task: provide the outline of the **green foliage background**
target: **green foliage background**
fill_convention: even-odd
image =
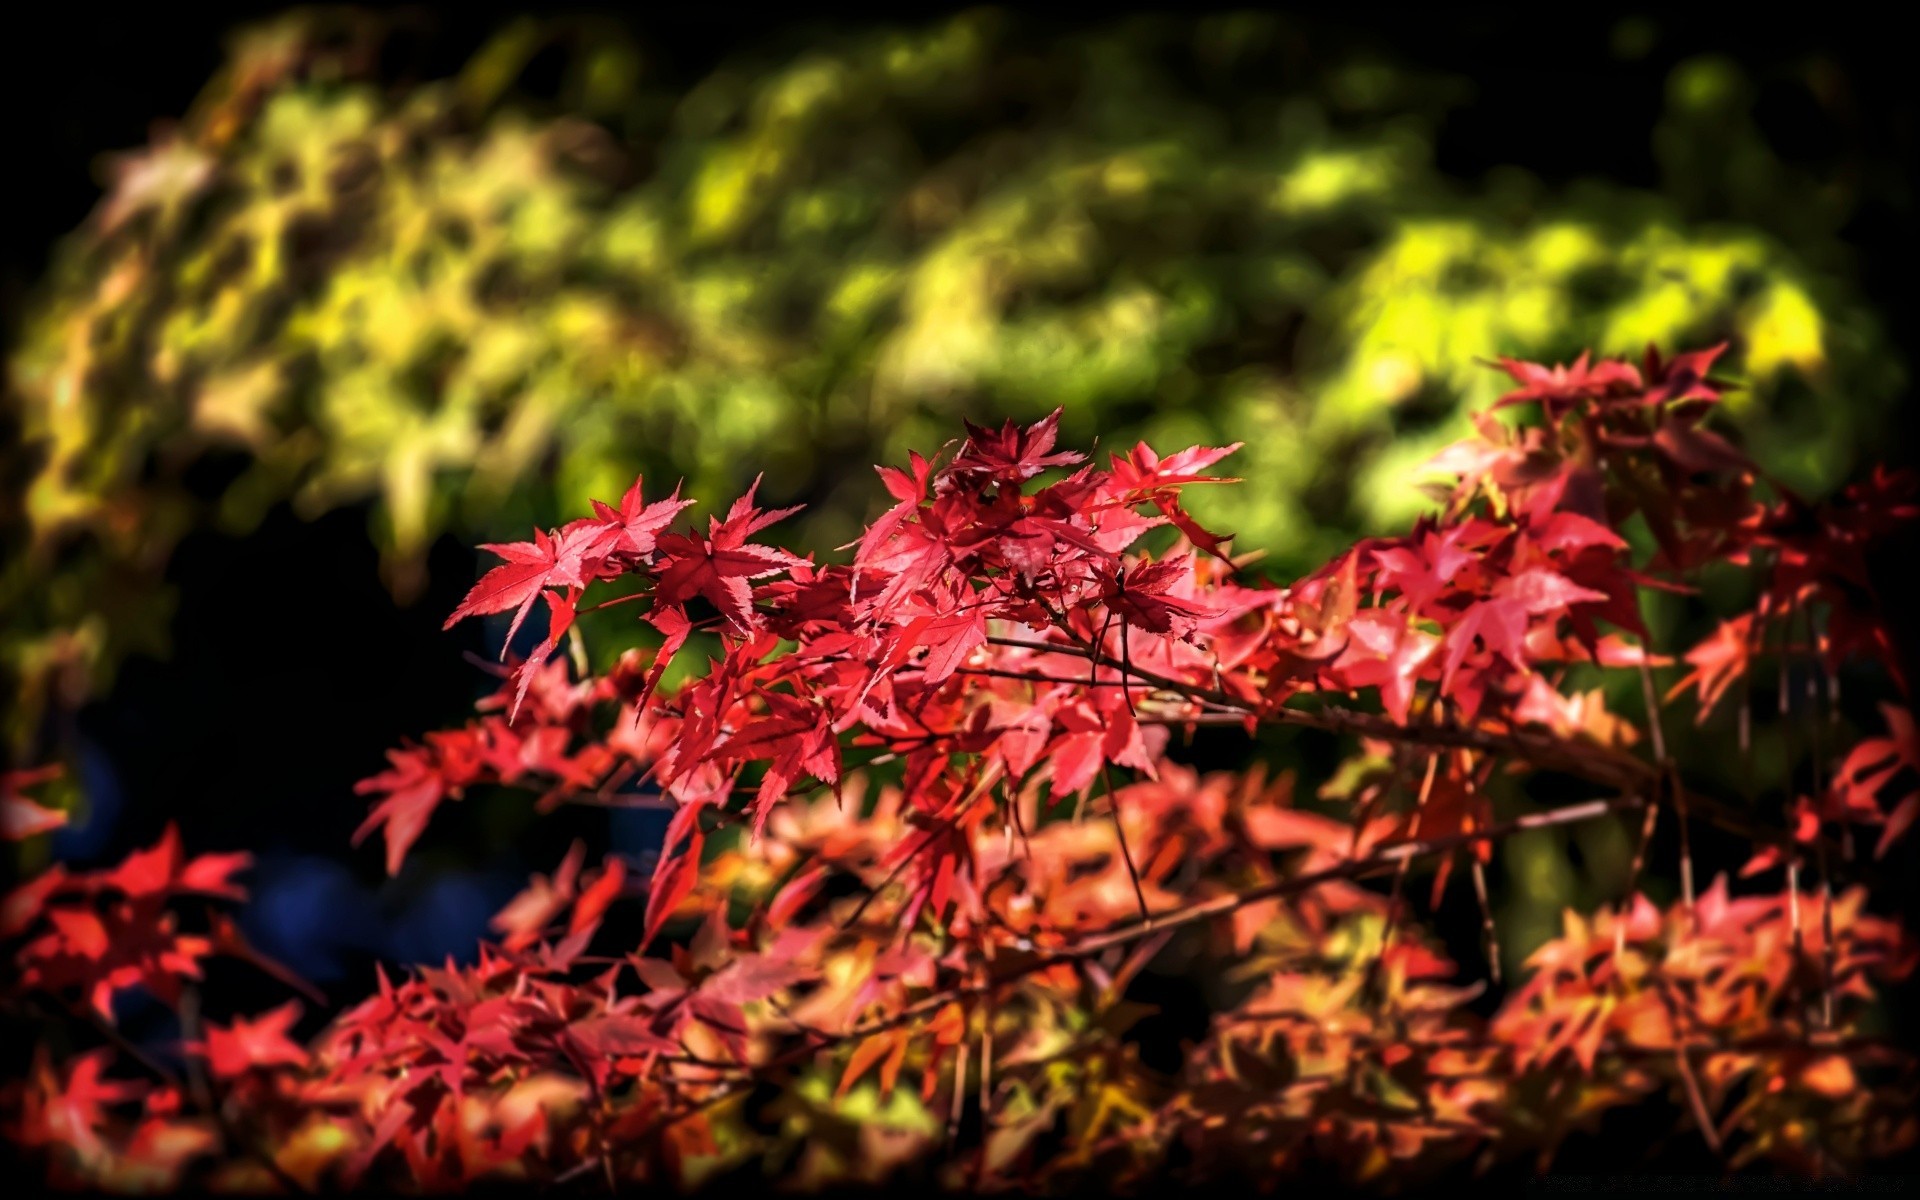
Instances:
[[[306,517],[370,499],[388,583],[402,602],[419,593],[425,550],[437,535],[516,539],[622,491],[635,472],[723,503],[765,470],[768,501],[810,503],[785,536],[810,549],[847,542],[878,502],[868,465],[939,446],[965,416],[1032,418],[1061,405],[1068,443],[1248,443],[1234,461],[1246,484],[1195,497],[1195,511],[1285,572],[1308,568],[1359,533],[1405,522],[1424,501],[1403,478],[1501,389],[1477,360],[1501,354],[1548,359],[1731,339],[1737,433],[1788,482],[1819,493],[1864,460],[1903,379],[1838,235],[1858,198],[1850,180],[1811,178],[1784,165],[1753,121],[1753,84],[1729,58],[1697,57],[1675,69],[1651,142],[1664,182],[1650,191],[1599,180],[1555,188],[1517,168],[1460,180],[1435,165],[1436,127],[1472,82],[1321,44],[1278,16],[1120,17],[1092,30],[1052,31],[992,10],[736,54],[687,87],[617,25],[598,19],[512,22],[450,77],[399,81],[381,74],[387,19],[328,11],[296,13],[247,30],[183,122],[118,160],[101,206],[63,245],[9,359],[7,402],[23,436],[5,449],[1,653],[16,681],[6,725],[11,754],[46,758],[47,714],[98,693],[130,651],[165,652],[167,556],[192,528],[250,529],[282,501]],[[534,99],[520,84],[532,63],[561,64],[553,95]],[[1800,83],[1816,95],[1832,83],[1813,65]]]

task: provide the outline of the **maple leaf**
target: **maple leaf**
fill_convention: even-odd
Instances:
[[[1697,720],[1704,721],[1732,684],[1748,676],[1755,645],[1753,614],[1743,614],[1717,625],[1714,632],[1688,651],[1684,659],[1694,669],[1670,688],[1665,698],[1670,701],[1690,688],[1697,689],[1699,710]]]
[[[1620,551],[1629,547],[1626,539],[1604,524],[1580,513],[1556,510],[1547,514],[1544,521],[1528,522],[1534,544],[1552,553],[1575,553],[1596,547]]]
[[[1112,455],[1113,481],[1121,490],[1150,502],[1200,550],[1231,566],[1233,562],[1225,550],[1233,535],[1216,534],[1199,525],[1182,507],[1179,500],[1179,487],[1194,483],[1230,483],[1238,480],[1201,474],[1207,467],[1239,449],[1243,443],[1234,443],[1225,447],[1192,447],[1162,459],[1146,443],[1140,442],[1124,457]]]
[[[1056,443],[1061,408],[1023,430],[1010,418],[996,431],[966,421],[968,440],[947,470],[953,478],[980,476],[1010,484],[1019,484],[1053,467],[1072,465],[1081,461],[1084,456],[1073,452],[1050,453]]]
[[[967,603],[958,611],[943,615],[926,617],[912,623],[902,634],[902,641],[926,647],[925,682],[933,685],[947,679],[963,666],[970,655],[987,641],[985,610],[978,603]]]
[[[619,895],[625,883],[626,865],[619,857],[609,857],[599,871],[582,875],[586,846],[577,838],[551,878],[536,873],[528,886],[490,920],[490,927],[503,934],[503,945],[509,950],[521,949],[536,942],[569,906],[573,911],[568,923],[569,935],[596,927],[609,905]]]
[[[1497,586],[1494,593],[1501,601],[1517,605],[1527,616],[1535,616],[1567,609],[1574,604],[1604,602],[1610,599],[1606,594],[1577,584],[1549,568],[1531,568],[1507,579]]]
[[[1527,670],[1529,659],[1525,643],[1529,618],[1561,611],[1576,603],[1607,601],[1607,595],[1579,585],[1548,568],[1533,568],[1502,580],[1487,598],[1468,606],[1447,633],[1442,675],[1443,687],[1450,687],[1472,645],[1476,640],[1518,670]]]
[[[816,978],[819,972],[797,961],[803,948],[818,939],[814,932],[801,929],[788,929],[763,953],[734,957],[701,980],[699,990],[704,997],[717,1003],[737,1007],[763,1000],[793,986]]]
[[[910,472],[888,467],[876,467],[884,486],[897,502],[871,524],[858,542],[855,557],[855,564],[869,564],[875,562],[878,550],[892,538],[901,525],[915,515],[926,499],[933,463],[913,451],[910,455]]]
[[[1334,664],[1334,675],[1351,688],[1378,687],[1384,709],[1395,721],[1405,723],[1409,716],[1419,675],[1440,645],[1440,638],[1414,626],[1406,615],[1379,608],[1358,611],[1346,626],[1348,638],[1344,651]]]
[[[1389,542],[1367,543],[1367,548],[1377,567],[1376,586],[1391,587],[1406,596],[1415,612],[1424,612],[1433,600],[1444,592],[1461,572],[1481,557],[1476,551],[1463,543],[1474,530],[1469,524],[1456,524],[1443,529],[1417,529],[1417,536]]]
[[[200,855],[189,861],[183,856],[178,826],[169,821],[159,842],[150,848],[132,853],[118,866],[100,878],[104,886],[116,888],[134,898],[162,897],[170,893],[193,893],[235,900],[246,899],[246,889],[232,882],[229,876],[250,866],[253,858],[246,852]]]
[[[746,542],[747,537],[799,510],[799,506],[763,513],[752,505],[759,480],[732,507],[724,520],[711,519],[708,535],[665,535],[657,542],[661,566],[657,575],[655,605],[679,606],[698,594],[714,605],[737,631],[745,633],[756,627],[750,582],[805,563],[803,559],[778,548]]]
[[[1671,405],[1690,400],[1718,401],[1721,391],[1731,385],[1710,378],[1711,365],[1729,348],[1725,341],[1702,350],[1681,353],[1664,362],[1657,347],[1650,343],[1645,351],[1644,374],[1647,387],[1641,402],[1648,406]]]
[[[1691,424],[1669,421],[1653,434],[1653,445],[1661,451],[1667,459],[1685,471],[1692,473],[1727,472],[1747,472],[1755,469],[1747,456],[1719,435]]]
[[[0,937],[11,938],[24,933],[46,913],[48,903],[55,895],[75,885],[63,865],[56,863],[49,869],[10,892],[0,902]]]
[[[1832,790],[1838,813],[1854,816],[1864,814],[1874,820],[1884,819],[1885,826],[1875,848],[1875,858],[1883,857],[1892,844],[1912,827],[1920,811],[1920,749],[1920,735],[1910,712],[1893,704],[1880,705],[1888,730],[1887,736],[1864,738],[1850,750],[1833,779]],[[1905,772],[1910,785],[1905,794],[1894,800],[1892,809],[1883,816],[1879,796]]]
[[[106,1108],[138,1098],[144,1089],[133,1083],[106,1080],[103,1076],[111,1051],[99,1048],[73,1057],[61,1078],[55,1074],[44,1044],[36,1048],[33,1072],[33,1088],[17,1128],[21,1142],[28,1145],[66,1145],[90,1159],[102,1157],[107,1148],[100,1134],[109,1124]]]
[[[909,1030],[899,1029],[876,1034],[861,1041],[850,1056],[834,1093],[835,1100],[841,1099],[861,1076],[884,1059],[880,1076],[880,1089],[883,1100],[891,1095],[911,1041]]]
[[[286,1036],[299,1019],[302,1010],[299,1001],[288,1002],[255,1018],[240,1017],[227,1026],[208,1020],[204,1041],[195,1047],[206,1059],[215,1078],[233,1079],[253,1070],[285,1066],[304,1067],[310,1059],[306,1049]]]
[[[1605,360],[1590,366],[1590,354],[1583,352],[1572,365],[1562,364],[1551,367],[1503,358],[1496,363],[1522,386],[1498,398],[1495,409],[1533,401],[1542,402],[1554,416],[1581,398],[1626,394],[1640,389],[1642,382],[1640,372],[1623,360]]]
[[[586,851],[585,843],[576,839],[551,878],[535,873],[527,887],[490,919],[489,926],[504,936],[503,944],[509,949],[521,948],[537,940],[552,921],[563,911],[574,895]]]
[[[1164,635],[1174,633],[1177,625],[1182,631],[1190,631],[1196,621],[1213,613],[1208,606],[1195,600],[1169,594],[1177,587],[1191,581],[1192,567],[1188,555],[1157,562],[1140,564],[1130,570],[1121,567],[1111,582],[1102,577],[1102,596],[1115,614],[1127,623],[1151,633]]]
[[[567,1030],[568,1037],[595,1058],[633,1057],[652,1054],[680,1052],[681,1048],[677,1042],[654,1031],[652,1019],[644,1015],[609,1013],[585,1018],[571,1024]]]
[[[549,614],[549,629],[547,635],[514,671],[515,689],[508,716],[509,724],[517,717],[529,687],[572,627],[577,617],[577,606],[580,594],[579,589],[570,589],[564,594],[551,591],[544,593]]]
[[[597,927],[609,906],[624,892],[627,869],[625,861],[618,857],[609,857],[593,882],[584,884],[575,900],[568,926],[568,934],[575,935]]]
[[[436,756],[427,748],[417,747],[388,750],[389,770],[360,781],[355,788],[357,795],[383,791],[387,795],[371,811],[352,836],[352,844],[357,845],[375,828],[382,828],[386,847],[386,868],[389,875],[397,875],[410,847],[424,830],[436,806],[451,793]]]
[[[754,718],[711,748],[707,759],[712,763],[726,765],[764,758],[770,760],[754,804],[754,831],[757,838],[774,803],[805,773],[830,784],[838,778],[838,740],[823,707],[806,699],[775,692],[764,692],[759,696],[769,710],[766,716]]]
[[[642,495],[642,477],[637,477],[623,497],[618,509],[597,500],[591,503],[600,523],[602,534],[593,545],[604,553],[617,552],[644,558],[654,554],[658,534],[671,524],[679,512],[693,505],[693,501],[680,499],[680,484],[667,499],[646,504]]]
[[[532,543],[484,544],[480,547],[508,561],[484,574],[442,626],[446,630],[468,616],[491,614],[512,609],[516,611],[503,643],[502,656],[542,590],[549,587],[586,587],[583,554],[592,542],[593,529],[576,529],[572,535],[556,537],[536,528]]]
[[[634,701],[636,714],[643,711],[669,664],[691,635],[694,626],[683,610],[675,608],[652,610],[644,620],[665,635],[663,643],[656,652],[639,694]]]
[[[656,866],[648,891],[643,935],[638,949],[644,951],[686,897],[690,895],[696,882],[704,847],[704,837],[698,825],[699,804],[683,804],[669,825],[666,842]],[[672,855],[675,846],[683,846],[679,854]]]
[[[1100,698],[1063,709],[1054,721],[1058,733],[1047,752],[1052,762],[1052,795],[1056,800],[1089,787],[1105,762],[1153,773],[1155,753],[1147,743],[1149,732],[1156,742],[1164,743],[1164,728],[1143,729],[1116,689],[1104,689]]]
[[[1240,449],[1245,444],[1237,442],[1224,447],[1190,447],[1162,459],[1146,442],[1140,442],[1124,457],[1116,454],[1111,456],[1113,479],[1118,486],[1130,491],[1162,488],[1193,483],[1234,483],[1238,479],[1202,474],[1205,469]]]

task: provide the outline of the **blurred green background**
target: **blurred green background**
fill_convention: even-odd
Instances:
[[[10,303],[0,611],[9,757],[78,762],[77,791],[119,790],[130,813],[212,810],[239,839],[248,806],[325,806],[358,817],[346,789],[397,736],[458,718],[475,679],[437,623],[480,566],[470,547],[569,519],[643,474],[721,504],[765,470],[764,499],[810,506],[778,535],[815,551],[849,541],[882,499],[868,466],[936,448],[969,418],[1034,417],[1064,405],[1063,439],[1073,446],[1247,442],[1231,464],[1246,484],[1194,496],[1195,511],[1283,574],[1307,569],[1360,533],[1396,528],[1424,503],[1405,477],[1502,389],[1479,360],[1731,343],[1732,428],[1782,479],[1817,493],[1894,448],[1908,374],[1887,259],[1906,246],[1912,108],[1889,110],[1858,64],[1881,49],[1806,29],[1755,42],[1701,17],[1584,17],[1521,28],[1489,14],[1429,14],[1364,23],[1323,15],[1121,13],[1070,22],[988,9],[884,20],[849,15],[760,26],[725,18],[526,17],[482,8],[461,15],[310,10],[241,21],[183,115],[100,161],[101,196]],[[189,65],[212,55],[224,13],[167,28]],[[1539,857],[1529,888],[1560,903],[1559,857]]]

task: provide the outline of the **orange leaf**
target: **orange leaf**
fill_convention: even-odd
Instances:
[[[1830,1099],[1838,1099],[1852,1092],[1857,1086],[1856,1076],[1848,1060],[1841,1055],[1827,1055],[1815,1060],[1802,1070],[1798,1081],[1811,1091]]]
[[[835,1100],[840,1099],[862,1075],[890,1051],[894,1049],[894,1043],[900,1040],[895,1034],[881,1033],[869,1037],[858,1045],[851,1056],[835,1093]]]

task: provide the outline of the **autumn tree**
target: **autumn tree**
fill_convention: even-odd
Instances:
[[[224,954],[299,984],[247,946],[226,914],[245,855],[186,856],[177,835],[105,872],[47,871],[4,901],[18,977],[9,999],[62,1031],[9,1093],[8,1135],[63,1185],[450,1189],[492,1179],[598,1188],[633,1182],[689,1186],[744,1172],[795,1185],[912,1179],[954,1188],[1048,1190],[1326,1174],[1381,1188],[1493,1169],[1546,1169],[1567,1140],[1625,1109],[1648,1113],[1722,1164],[1821,1176],[1872,1169],[1914,1144],[1914,1064],[1888,1026],[1887,991],[1911,972],[1914,947],[1886,906],[1883,871],[1920,810],[1919,755],[1904,675],[1868,571],[1873,549],[1917,512],[1914,480],[1881,471],[1821,504],[1794,495],[1710,426],[1723,390],[1710,351],[1545,367],[1502,360],[1517,386],[1433,464],[1435,509],[1403,534],[1362,540],[1307,577],[1280,585],[1188,513],[1186,491],[1216,485],[1234,447],[1112,453],[1103,467],[1056,444],[1055,420],[966,429],[965,440],[878,472],[891,503],[842,554],[802,556],[758,540],[792,510],[763,511],[751,490],[720,515],[684,525],[689,500],[635,483],[619,502],[510,546],[449,620],[504,613],[538,637],[468,723],[402,747],[362,786],[391,871],[469,793],[515,788],[542,812],[566,805],[659,808],[671,817],[651,871],[579,846],[502,911],[475,964],[414,968],[300,1040],[301,1001],[220,1022],[199,1015],[200,963]],[[1626,886],[1504,972],[1488,877],[1497,844],[1528,831],[1612,824],[1634,847]],[[1170,1066],[1142,1061],[1132,984],[1159,959],[1206,985],[1207,1026]],[[116,1030],[114,998],[136,988],[181,1008],[183,1040],[172,1062]],[[652,642],[595,675],[572,650],[592,611],[651,626]],[[1659,645],[1645,612],[1657,594],[1712,612],[1697,642]],[[1480,908],[1478,946],[1448,948],[1433,914],[1463,888]],[[6,835],[31,837],[59,819],[8,777]],[[1721,767],[1765,736],[1775,769],[1731,788]],[[1695,840],[1743,845],[1737,871],[1696,877]],[[1201,770],[1196,745],[1246,744],[1239,770]]]

